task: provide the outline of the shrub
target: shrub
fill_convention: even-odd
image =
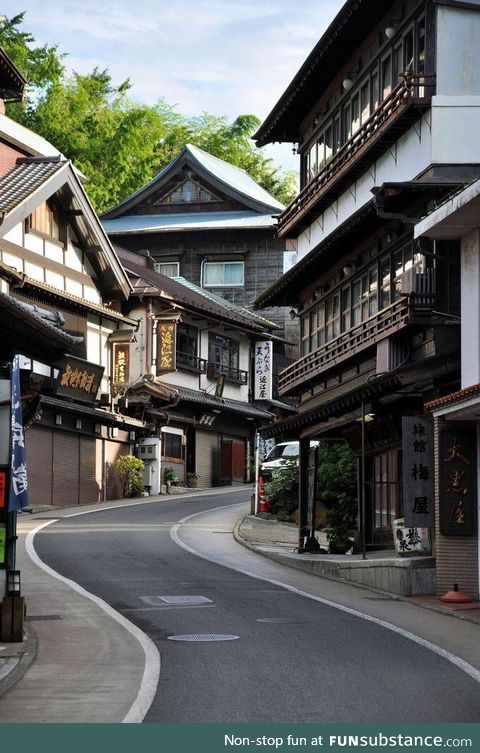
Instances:
[[[299,482],[298,475],[298,465],[296,461],[290,461],[285,463],[281,470],[277,471],[272,481],[265,484],[265,495],[267,500],[270,504],[274,515],[280,520],[290,520],[293,513],[298,507]]]
[[[140,496],[143,491],[143,472],[144,464],[142,460],[131,455],[126,455],[118,458],[114,464],[121,480],[124,498],[129,497]]]
[[[163,473],[164,479],[164,483],[169,483],[170,481],[171,485],[175,486],[179,484],[179,480],[177,475],[175,471],[171,468],[165,468]]]

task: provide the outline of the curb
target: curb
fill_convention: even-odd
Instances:
[[[241,536],[239,530],[246,516],[243,518],[239,519],[235,525],[233,532],[234,539],[241,545],[250,550],[273,561],[291,568],[292,569],[299,570],[313,576],[340,583],[345,585],[349,585],[359,589],[366,590],[386,597],[393,601],[400,601],[447,616],[466,621],[480,625],[480,618],[469,616],[468,614],[456,612],[440,606],[431,604],[414,601],[414,597],[405,597],[399,594],[394,594],[362,584],[337,578],[333,576],[318,574],[292,564],[291,560],[285,557],[280,553],[267,552],[262,550]]]
[[[31,665],[35,660],[37,654],[38,644],[37,636],[33,628],[28,622],[28,616],[24,626],[26,635],[25,636],[26,647],[24,651],[16,664],[12,668],[6,676],[0,683],[0,698],[15,685],[20,681]]]

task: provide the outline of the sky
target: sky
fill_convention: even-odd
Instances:
[[[9,18],[26,10],[24,28],[32,33],[39,43],[58,44],[60,50],[68,53],[67,65],[80,73],[89,72],[93,67],[108,68],[116,84],[130,77],[132,85],[130,95],[139,101],[152,104],[162,97],[185,115],[194,115],[204,111],[233,118],[240,114],[252,113],[263,119],[270,111],[343,3],[343,0],[241,0],[105,0],[79,2],[55,0],[3,0],[0,11]],[[268,153],[281,167],[299,169],[290,144],[268,148]]]

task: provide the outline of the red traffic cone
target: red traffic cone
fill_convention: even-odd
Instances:
[[[257,512],[267,512],[270,510],[270,506],[266,498],[264,486],[264,481],[262,476],[259,476],[257,481],[258,489],[258,507]]]

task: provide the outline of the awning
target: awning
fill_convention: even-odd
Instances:
[[[109,342],[122,343],[129,343],[136,342],[135,330],[118,329],[109,334],[108,338]]]

